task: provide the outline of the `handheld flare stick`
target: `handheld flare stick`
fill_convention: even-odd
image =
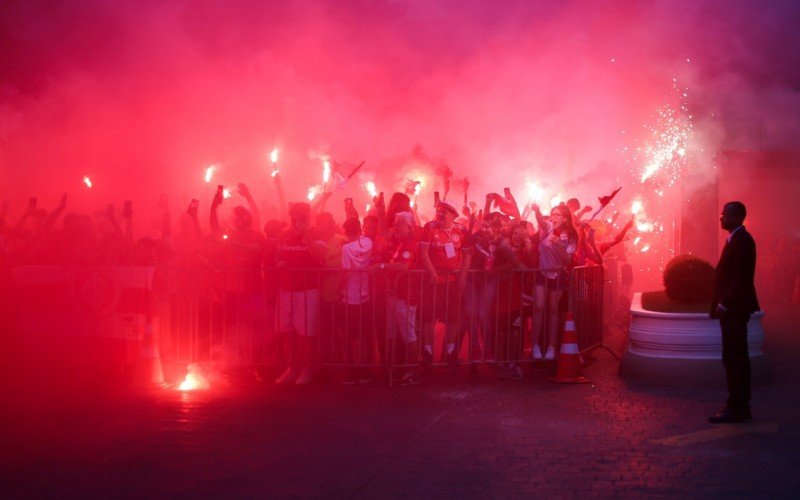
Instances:
[[[465,216],[469,217],[470,213],[468,201],[468,192],[470,184],[469,178],[465,177],[462,182],[463,192],[463,205],[462,210]]]
[[[312,208],[312,211],[316,212],[322,209],[322,208],[334,192],[344,187],[344,186],[362,167],[366,163],[363,161],[357,165],[347,176],[337,183],[333,191],[327,191],[322,193],[322,194]],[[334,162],[335,166],[337,164]]]
[[[279,148],[274,148],[271,152],[269,156],[272,164],[272,168],[271,177],[274,178],[279,174],[279,170],[277,164],[279,156]]]

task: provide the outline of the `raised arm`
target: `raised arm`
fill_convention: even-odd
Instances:
[[[49,228],[53,226],[63,212],[66,206],[67,194],[65,192],[62,196],[58,206],[49,214],[45,220],[44,225],[45,228]]]
[[[237,183],[237,189],[240,195],[241,195],[246,199],[252,218],[255,228],[261,228],[260,211],[253,197],[246,184],[242,183]]]
[[[222,233],[222,229],[219,223],[218,217],[217,210],[219,206],[222,202],[223,198],[222,190],[218,189],[212,201],[210,209],[210,228],[212,233],[217,234]]]

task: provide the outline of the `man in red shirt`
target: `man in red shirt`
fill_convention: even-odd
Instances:
[[[468,232],[465,227],[454,222],[459,212],[451,205],[445,202],[439,202],[437,206],[436,219],[424,226],[420,244],[420,263],[427,276],[424,280],[421,315],[423,332],[423,363],[428,364],[433,360],[433,349],[434,325],[437,320],[444,322],[447,328],[447,351],[448,361],[454,362],[458,354],[456,347],[457,332],[459,320],[460,292],[466,281],[466,274],[471,262],[471,250],[465,246]]]
[[[291,205],[289,211],[292,228],[283,234],[279,240],[276,253],[279,289],[277,311],[277,330],[279,334],[293,334],[291,364],[284,373],[275,382],[280,384],[293,382],[299,385],[308,384],[312,378],[309,366],[312,349],[312,342],[317,333],[319,321],[320,297],[320,273],[313,270],[322,268],[327,248],[324,242],[313,239],[310,222],[311,209],[308,203],[300,202]]]

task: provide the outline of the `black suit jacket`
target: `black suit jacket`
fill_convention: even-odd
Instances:
[[[733,234],[730,241],[725,245],[716,268],[713,293],[712,309],[713,316],[719,303],[731,313],[739,313],[748,315],[760,309],[757,298],[754,283],[754,279],[756,259],[756,245],[751,235],[742,227]]]

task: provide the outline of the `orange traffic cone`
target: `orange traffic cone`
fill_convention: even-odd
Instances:
[[[572,312],[568,312],[565,323],[560,350],[559,356],[557,360],[556,373],[554,377],[549,378],[550,381],[558,383],[586,383],[591,381],[581,373],[581,364],[577,341],[577,335]]]
[[[145,325],[139,352],[139,358],[137,374],[137,381],[139,385],[146,386],[156,385],[157,386],[164,386],[165,384],[162,365],[159,351],[154,332],[153,324],[148,321]]]

